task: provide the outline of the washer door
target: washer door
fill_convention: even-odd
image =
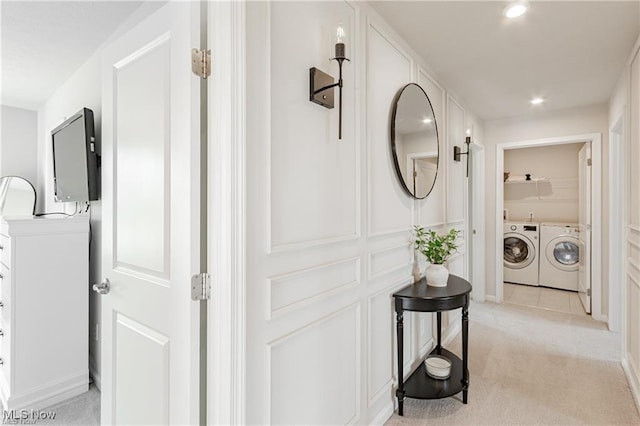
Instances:
[[[550,264],[556,268],[563,271],[577,271],[579,266],[579,247],[577,238],[570,236],[561,236],[553,239],[546,245],[546,257]]]
[[[530,265],[535,259],[536,254],[534,245],[529,238],[521,234],[515,233],[504,233],[503,248],[504,252],[503,257],[503,263],[505,267],[512,269],[521,269]]]

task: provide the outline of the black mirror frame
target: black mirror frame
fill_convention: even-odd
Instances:
[[[422,87],[416,83],[409,83],[401,88],[396,95],[393,101],[393,106],[391,118],[390,131],[391,148],[396,174],[401,186],[408,195],[415,199],[422,200],[427,198],[433,190],[438,177],[438,173],[440,164],[440,143],[437,122],[434,109],[428,96]],[[424,197],[418,197],[411,192],[407,186],[402,176],[397,156],[395,136],[395,126],[398,103],[402,94],[409,86],[416,86],[421,90],[427,100],[430,109],[433,116],[433,121],[436,133],[437,147],[437,164],[436,173],[432,184],[427,193]]]

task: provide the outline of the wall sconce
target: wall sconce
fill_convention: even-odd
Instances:
[[[461,152],[461,148],[458,146],[454,146],[454,161],[458,162],[461,161],[461,156],[464,155],[470,156],[470,148],[471,138],[470,136],[466,136],[465,143],[467,147],[467,149],[465,153]],[[466,177],[470,176],[469,175],[469,157],[467,157],[467,166]]]
[[[337,60],[339,67],[339,78],[337,83],[334,83],[333,77],[314,67],[310,68],[310,101],[318,104],[330,109],[334,108],[334,93],[333,88],[337,86],[339,91],[339,139],[342,139],[342,89],[343,85],[342,72],[342,66],[344,61],[350,61],[345,55],[345,32],[343,26],[338,26],[336,30],[335,57],[330,60]]]

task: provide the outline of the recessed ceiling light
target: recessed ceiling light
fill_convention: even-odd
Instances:
[[[538,105],[543,103],[544,101],[544,99],[539,97],[534,97],[536,98],[531,99],[530,103],[534,105]]]
[[[524,1],[520,1],[509,4],[503,14],[508,18],[515,18],[523,15],[528,9],[528,2]]]
[[[428,118],[424,118],[422,122],[426,124],[428,124],[432,122],[432,119]]]

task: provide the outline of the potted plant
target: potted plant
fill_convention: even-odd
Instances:
[[[428,285],[439,287],[443,287],[447,285],[449,273],[448,269],[444,266],[445,262],[457,251],[458,246],[457,241],[460,231],[455,229],[450,229],[448,233],[441,235],[432,230],[426,231],[422,226],[414,226],[415,236],[415,249],[424,255],[430,264],[425,271],[426,280]]]

